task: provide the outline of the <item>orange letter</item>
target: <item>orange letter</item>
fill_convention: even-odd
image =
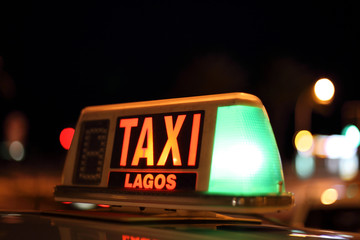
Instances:
[[[172,150],[173,161],[173,165],[176,166],[180,166],[182,165],[177,139],[177,137],[181,129],[183,123],[185,119],[186,115],[179,115],[175,124],[175,126],[173,129],[173,123],[172,116],[164,116],[167,133],[168,139],[165,145],[161,155],[157,164],[157,166],[164,166],[167,160],[170,150]]]
[[[168,190],[172,190],[176,188],[176,175],[174,174],[169,174],[167,177],[167,182],[166,187]]]
[[[136,178],[135,179],[133,184],[133,188],[143,188],[142,185],[142,178],[141,174],[137,174]]]
[[[166,183],[166,180],[164,175],[163,174],[159,174],[155,177],[154,184],[155,188],[158,189],[163,189]],[[159,182],[160,180],[160,184]]]
[[[146,174],[144,178],[143,179],[143,185],[145,189],[153,189],[153,180],[154,178],[152,174]]]
[[[152,166],[154,165],[153,154],[153,131],[152,118],[148,117],[144,119],[144,121],[143,125],[139,138],[134,155],[131,165],[132,166],[138,166],[139,160],[141,158],[147,158],[147,166]],[[144,147],[145,138],[147,139],[146,143],[146,147]]]
[[[200,128],[200,123],[201,115],[199,112],[198,114],[194,114],[193,119],[192,129],[191,136],[189,151],[188,164],[188,166],[195,166],[196,162],[196,158],[198,145],[199,134]]]
[[[133,186],[133,184],[131,183],[129,183],[130,173],[126,173],[125,184],[124,183],[124,188],[132,188]]]
[[[122,149],[120,161],[120,166],[126,166],[127,157],[131,133],[131,128],[133,127],[137,127],[138,123],[138,118],[133,118],[129,119],[121,119],[119,126],[121,128],[125,128],[124,131],[124,136]]]

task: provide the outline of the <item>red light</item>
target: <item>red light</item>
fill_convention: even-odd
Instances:
[[[62,202],[62,204],[72,204],[72,202]]]
[[[106,208],[110,208],[110,205],[104,204],[98,204],[99,207]]]
[[[70,147],[73,137],[75,130],[72,128],[66,128],[61,131],[59,141],[60,139],[60,143],[64,149],[68,150]]]

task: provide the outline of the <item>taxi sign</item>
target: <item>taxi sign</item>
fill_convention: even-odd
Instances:
[[[229,93],[204,96],[88,107],[83,109],[79,118],[72,143],[65,162],[62,183],[55,188],[55,200],[60,201],[87,202],[100,204],[177,209],[202,210],[228,212],[261,212],[278,210],[291,207],[294,201],[292,194],[285,191],[284,180],[280,158],[276,142],[265,108],[256,96],[244,93]]]

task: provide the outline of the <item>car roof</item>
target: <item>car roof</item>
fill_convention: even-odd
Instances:
[[[354,234],[330,232],[331,231],[309,230],[298,228],[292,228],[274,224],[265,220],[249,216],[242,218],[185,217],[179,216],[175,217],[163,216],[159,215],[157,216],[142,214],[113,212],[71,211],[55,211],[51,212],[5,212],[1,213],[0,233],[6,239],[59,239],[63,240],[76,239],[131,239],[135,240],[166,239],[256,239],[284,239],[304,237],[311,239],[360,239],[360,237]]]

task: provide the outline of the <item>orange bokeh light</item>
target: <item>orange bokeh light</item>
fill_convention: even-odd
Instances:
[[[61,131],[59,141],[60,139],[60,143],[64,149],[69,150],[73,137],[75,130],[74,128],[65,128]]]

